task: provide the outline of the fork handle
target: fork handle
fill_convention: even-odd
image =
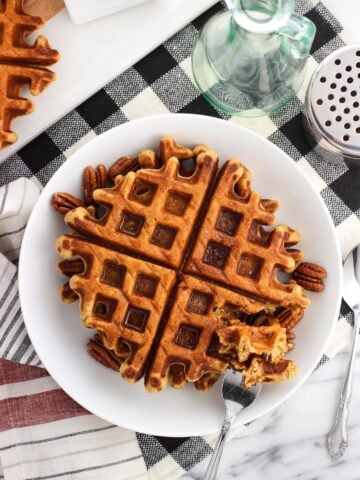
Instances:
[[[228,411],[226,411],[225,418],[219,435],[216,443],[214,447],[213,453],[211,458],[203,480],[215,480],[219,464],[225,444],[225,440],[235,417],[232,415],[230,415]]]
[[[329,453],[332,458],[338,458],[343,455],[347,447],[347,427],[351,397],[353,368],[355,359],[359,334],[359,313],[360,305],[353,306],[354,320],[354,328],[351,352],[347,369],[342,385],[338,407],[334,424],[327,438],[327,448]]]

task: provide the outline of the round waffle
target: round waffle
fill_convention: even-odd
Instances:
[[[64,235],[57,240],[57,251],[68,262],[82,260],[84,268],[70,276],[69,287],[80,297],[80,314],[85,325],[100,332],[95,345],[88,346],[95,358],[109,358],[109,351],[118,358],[120,374],[132,384],[144,375],[146,388],[150,391],[160,391],[168,384],[180,389],[189,381],[200,390],[207,390],[227,367],[243,370],[248,387],[258,381],[273,383],[292,377],[296,374],[296,364],[283,358],[289,348],[287,328],[281,322],[283,311],[299,313],[310,304],[302,286],[289,278],[285,281],[278,280],[278,272],[292,273],[303,259],[303,252],[292,247],[301,239],[299,233],[285,225],[274,226],[278,201],[264,199],[251,189],[251,173],[236,159],[229,159],[217,174],[217,154],[203,145],[191,150],[176,144],[169,136],[160,141],[160,167],[152,169],[137,169],[115,177],[115,186],[94,190],[93,201],[106,209],[99,218],[83,206],[69,210],[64,221],[77,235]],[[262,315],[269,319],[267,324],[253,325]],[[71,265],[66,262],[63,273],[71,272]]]

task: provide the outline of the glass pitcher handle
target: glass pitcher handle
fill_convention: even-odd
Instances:
[[[309,54],[316,31],[316,27],[314,23],[310,20],[305,17],[301,16],[297,14],[293,14],[289,19],[288,23],[283,27],[279,30],[279,34],[288,37],[291,44],[292,44],[293,56],[300,59],[306,58]]]

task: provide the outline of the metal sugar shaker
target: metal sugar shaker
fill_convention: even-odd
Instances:
[[[350,166],[356,165],[360,166],[360,45],[350,45],[339,49],[328,56],[316,69],[310,80],[306,96],[304,110],[304,125],[309,140],[313,146],[316,153],[324,160],[335,163],[345,162]]]

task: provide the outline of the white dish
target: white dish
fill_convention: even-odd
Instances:
[[[161,393],[152,395],[146,392],[141,381],[134,386],[126,383],[112,371],[98,364],[86,354],[85,345],[92,332],[82,327],[78,313],[78,304],[68,305],[61,303],[58,297],[58,288],[64,279],[56,270],[55,265],[58,259],[54,246],[56,238],[66,230],[61,217],[49,206],[52,192],[65,191],[80,196],[82,171],[85,166],[101,164],[110,165],[121,155],[133,155],[146,147],[155,147],[163,134],[170,134],[179,142],[189,146],[199,143],[208,144],[218,152],[222,161],[236,155],[252,171],[254,188],[260,191],[264,198],[278,198],[282,204],[277,216],[278,223],[286,223],[300,231],[303,237],[300,247],[304,250],[307,259],[325,266],[328,272],[325,291],[320,294],[309,294],[312,303],[296,330],[296,348],[289,356],[298,363],[299,373],[294,380],[264,387],[258,401],[237,418],[237,425],[248,422],[270,411],[294,393],[310,374],[321,357],[335,325],[339,309],[342,277],[341,257],[330,215],[320,197],[302,172],[286,154],[261,136],[232,123],[208,117],[178,114],[143,118],[117,127],[96,138],[77,151],[55,174],[45,188],[29,220],[22,246],[19,269],[19,282],[22,311],[29,334],[37,353],[56,382],[75,400],[90,411],[110,422],[140,432],[166,436],[187,436],[213,433],[219,429],[223,414],[218,385],[206,394],[199,393],[191,385],[181,391],[168,388]]]

